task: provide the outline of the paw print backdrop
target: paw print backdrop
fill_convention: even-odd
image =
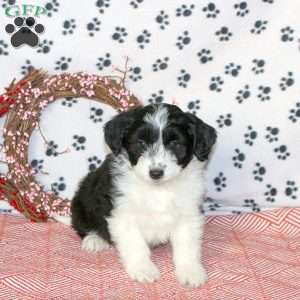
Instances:
[[[86,1],[83,6],[80,1],[62,0],[34,1],[34,5],[41,5],[47,9],[47,13],[39,17],[29,16],[22,20],[6,16],[3,11],[10,5],[20,5],[17,0],[2,0],[0,24],[0,89],[4,89],[14,77],[21,77],[33,68],[42,68],[51,73],[83,71],[105,75],[120,75],[117,69],[124,69],[126,55],[129,59],[126,85],[145,103],[176,103],[184,110],[195,114],[216,128],[218,132],[218,143],[206,173],[207,195],[203,210],[208,214],[250,212],[282,206],[300,206],[300,134],[300,22],[299,17],[300,5],[299,1],[257,0],[246,1],[230,0],[189,1],[103,0]],[[80,179],[88,172],[98,167],[105,157],[106,148],[103,142],[103,124],[117,112],[106,106],[73,98],[65,98],[50,105],[43,113],[40,130],[36,130],[31,140],[29,161],[38,172],[37,177],[46,190],[52,190],[59,195],[71,198]],[[37,35],[38,43],[36,47],[22,45],[16,48],[11,45],[11,37],[18,35],[29,29]],[[2,204],[2,211],[8,212],[10,208]],[[5,166],[1,165],[1,172],[5,172]],[[21,4],[32,4],[29,0]]]

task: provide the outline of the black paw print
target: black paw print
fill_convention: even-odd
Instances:
[[[246,158],[245,154],[240,151],[239,149],[235,149],[235,154],[237,154],[233,156],[232,159],[234,163],[234,166],[238,168],[242,168],[243,164],[243,162],[244,162]]]
[[[52,45],[53,47],[53,41],[51,40],[45,40],[47,39],[44,40],[38,44],[37,53],[41,53],[46,54],[50,52],[51,48]]]
[[[6,56],[10,53],[7,51],[8,45],[9,44],[7,44],[2,40],[0,40],[0,55],[2,55]]]
[[[26,63],[22,66],[21,67],[21,74],[24,75],[25,75],[30,72],[34,69],[33,65],[32,65],[30,60],[27,59],[25,62]]]
[[[36,173],[41,173],[39,172],[43,171],[43,165],[44,161],[42,158],[41,160],[37,159],[33,159],[30,163],[31,167],[35,170]]]
[[[239,74],[240,69],[241,71],[241,67],[240,65],[236,65],[233,63],[229,63],[229,64],[225,66],[225,74],[228,74],[234,77],[237,77]]]
[[[102,57],[98,58],[98,63],[95,65],[97,66],[99,70],[103,70],[103,69],[108,67],[111,66],[112,62],[111,60],[110,53],[106,53],[104,57]]]
[[[134,9],[135,7],[135,9],[139,7],[139,3],[140,4],[144,1],[142,0],[134,0],[130,2],[130,4]]]
[[[274,150],[275,153],[277,153],[277,158],[280,160],[286,160],[286,158],[290,156],[290,153],[289,153],[286,145],[281,145],[277,147]]]
[[[194,4],[188,5],[183,4],[182,6],[176,9],[176,16],[179,17],[181,16],[188,17],[192,15],[192,12],[195,7],[195,5]]]
[[[49,141],[47,144],[47,146],[45,154],[48,156],[57,156],[59,154],[56,149],[58,148],[58,147],[57,143],[56,145],[54,141]]]
[[[102,122],[103,110],[101,108],[91,107],[90,110],[90,119],[93,120],[94,123]]]
[[[284,42],[289,42],[294,40],[294,35],[293,37],[294,31],[290,26],[288,26],[281,29],[281,41]]]
[[[86,137],[82,136],[74,135],[73,138],[75,141],[72,145],[76,151],[84,150],[85,148]]]
[[[67,97],[62,101],[62,105],[68,107],[72,107],[74,103],[75,104],[78,103],[77,99],[72,97]]]
[[[10,6],[12,6],[16,4],[16,0],[3,0],[2,7],[3,8],[5,9],[9,7]]]
[[[261,101],[266,101],[270,100],[271,87],[265,86],[259,86],[258,88],[259,92],[258,97]]]
[[[187,107],[190,112],[194,114],[198,113],[197,112],[200,108],[200,101],[201,100],[198,99],[188,102]]]
[[[58,12],[58,10],[59,4],[57,0],[52,0],[48,2],[47,2],[45,6],[45,7],[47,11],[47,16],[50,17],[52,16],[54,12]]]
[[[177,38],[177,42],[176,45],[179,49],[180,50],[181,50],[187,45],[191,42],[191,37],[190,39],[188,31],[184,31],[182,35]]]
[[[124,43],[125,39],[125,37],[129,34],[125,31],[127,30],[123,27],[115,27],[115,31],[112,36],[112,39],[119,42],[120,43]]]
[[[72,60],[72,58],[68,57],[69,58],[62,56],[59,60],[55,62],[56,66],[55,65],[55,70],[59,70],[63,71],[68,69],[69,68],[69,64]]]
[[[74,30],[76,27],[75,19],[71,19],[69,20],[65,20],[63,23],[63,29],[62,34],[64,35],[73,34]]]
[[[95,37],[96,32],[100,31],[100,27],[101,21],[96,18],[96,17],[92,19],[92,21],[88,23],[86,27],[88,31],[89,36],[93,37],[94,35]]]
[[[295,82],[294,77],[293,79],[293,74],[292,72],[288,72],[288,73],[287,77],[282,77],[279,86],[282,91],[285,91],[287,88],[292,86]]]
[[[244,100],[248,99],[251,95],[251,93],[249,89],[249,85],[245,85],[243,89],[239,90],[237,93],[236,99],[240,104],[243,103]]]
[[[300,102],[297,102],[295,108],[294,108],[290,110],[290,114],[288,118],[294,123],[298,121],[299,119],[300,121]]]
[[[139,67],[133,67],[129,69],[129,78],[135,82],[142,79],[142,75],[141,74],[142,69]]]
[[[262,0],[262,2],[270,4],[273,4],[274,2],[274,0]]]
[[[217,31],[216,30],[215,35],[219,37],[219,41],[229,41],[233,34],[230,32],[228,27],[223,26],[223,27],[219,28],[221,29]]]
[[[156,93],[152,93],[150,98],[148,100],[149,103],[154,104],[162,103],[164,100],[164,91],[162,90],[160,90]]]
[[[253,173],[254,177],[254,180],[262,182],[263,180],[263,178],[266,173],[266,168],[263,166],[258,162],[256,163],[255,164],[255,168],[252,173]]]
[[[247,127],[248,131],[248,132],[244,134],[245,139],[245,143],[249,145],[250,146],[252,146],[254,144],[254,140],[256,139],[258,135],[257,131],[255,131],[251,125]]]
[[[259,74],[264,73],[265,61],[262,59],[256,59],[252,60],[252,62],[254,65],[251,70],[256,74]]]
[[[57,196],[62,192],[66,190],[66,186],[65,182],[64,177],[59,177],[58,182],[55,182],[51,184],[51,189],[54,193]]]
[[[169,58],[167,57],[166,57],[162,59],[157,59],[156,61],[152,66],[154,72],[156,72],[160,70],[164,70],[167,69],[168,65]]]
[[[266,201],[270,202],[274,202],[275,200],[275,198],[277,194],[277,189],[270,184],[267,184],[266,187],[267,187],[267,191],[264,193],[265,199]]]
[[[102,14],[106,11],[104,10],[110,6],[110,0],[97,0],[96,5],[97,8],[99,8],[99,12]]]
[[[234,9],[236,10],[236,15],[242,17],[243,17],[249,13],[249,10],[247,2],[243,1],[243,2],[238,3],[234,5]]]
[[[187,83],[190,81],[191,77],[191,76],[186,70],[182,69],[180,72],[180,74],[177,78],[178,84],[179,86],[185,88],[187,87]]]
[[[275,141],[278,141],[279,128],[268,126],[267,128],[266,126],[267,135],[266,133],[265,137],[268,141],[269,142],[271,143]]]
[[[92,172],[96,170],[101,164],[101,159],[100,159],[96,156],[91,156],[93,157],[89,157],[88,160],[89,165],[88,166],[90,172]]]
[[[216,122],[218,123],[218,127],[220,128],[224,128],[222,127],[226,126],[228,127],[232,125],[232,116],[231,114],[227,114],[225,115],[220,115]]]
[[[251,207],[251,208],[253,212],[260,212],[261,210],[258,205],[255,201],[254,199],[245,199],[244,201],[245,205],[244,203],[243,207]]]
[[[150,41],[151,33],[147,30],[143,30],[143,32],[141,34],[137,36],[136,40],[140,49],[144,49],[146,44],[148,44]]]
[[[216,18],[217,16],[220,12],[219,8],[218,10],[215,4],[211,2],[206,5],[208,6],[203,7],[202,11],[206,13],[206,18]]]
[[[288,181],[286,182],[285,195],[291,198],[292,199],[297,199],[297,195],[296,194],[298,190],[298,186],[297,188],[296,185],[294,181]]]
[[[208,62],[213,60],[213,57],[211,55],[211,51],[208,49],[202,49],[201,51],[197,53],[198,58],[199,56],[200,62],[200,63],[204,64]]]
[[[253,34],[259,34],[265,30],[266,30],[267,27],[266,26],[268,23],[268,21],[264,20],[257,20],[256,22],[255,20],[254,27],[249,31]]]
[[[169,21],[169,15],[167,15],[163,10],[161,11],[160,12],[158,16],[156,16],[155,20],[159,25],[160,23],[160,29],[164,30],[166,27],[166,26],[170,24]]]
[[[217,77],[211,77],[210,83],[209,85],[209,89],[212,91],[221,92],[222,90],[222,86],[224,83],[224,82],[220,76],[215,76]]]
[[[212,204],[208,204],[208,209],[211,211],[215,211],[222,206],[219,205],[221,204],[215,203],[210,203]]]
[[[217,177],[214,178],[214,182],[216,190],[216,191],[220,192],[225,188],[227,187],[226,181],[227,181],[226,177],[224,176],[223,172],[220,172]]]

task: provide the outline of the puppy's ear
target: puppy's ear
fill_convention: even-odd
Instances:
[[[106,123],[104,127],[104,135],[105,141],[115,155],[118,155],[121,151],[123,143],[123,139],[127,130],[133,123],[135,119],[135,116],[137,113],[141,108],[137,108],[124,112],[120,113],[111,120]]]
[[[204,161],[208,159],[209,154],[212,147],[215,143],[217,138],[216,130],[212,127],[201,120],[193,114],[189,113],[185,113],[189,120],[189,123],[190,131],[194,138],[194,145],[193,143],[195,157],[196,156],[200,161]]]

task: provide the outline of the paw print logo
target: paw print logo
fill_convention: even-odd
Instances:
[[[34,66],[32,65],[30,60],[28,59],[24,62],[26,63],[22,66],[21,67],[21,74],[24,75],[25,75],[30,72],[34,69]]]
[[[249,85],[245,85],[242,90],[241,88],[237,93],[236,99],[238,102],[240,104],[244,102],[246,100],[251,96],[251,93],[249,89]]]
[[[290,26],[288,26],[283,28],[282,28],[280,32],[281,32],[281,41],[284,42],[290,42],[294,40],[294,35],[293,37],[294,31]]]
[[[251,125],[247,127],[248,131],[248,132],[244,134],[245,140],[245,144],[250,145],[248,146],[253,146],[254,142],[254,141],[257,137],[258,135],[257,131],[255,131]]]
[[[242,17],[246,16],[249,12],[248,6],[247,2],[243,2],[245,1],[238,3],[234,5],[234,9],[236,10],[236,15],[240,17]]]
[[[96,170],[101,164],[101,159],[100,159],[96,156],[91,156],[93,157],[89,157],[88,160],[88,168],[90,172],[92,172]]]
[[[16,0],[3,0],[2,7],[3,8],[5,9],[8,8],[8,7],[16,4]]]
[[[140,49],[144,49],[146,44],[150,43],[150,41],[151,33],[147,30],[143,30],[143,32],[139,35],[137,36],[136,40]]]
[[[70,35],[74,33],[74,30],[76,27],[75,19],[71,19],[69,20],[65,20],[63,23],[63,29],[62,34],[65,35]]]
[[[265,30],[266,30],[267,27],[266,27],[268,23],[268,21],[264,20],[257,20],[257,22],[256,20],[252,29],[249,31],[253,34],[260,34]]]
[[[262,59],[256,59],[252,60],[253,65],[254,65],[251,70],[257,75],[263,73],[264,73],[265,61]]]
[[[97,8],[99,8],[99,12],[102,14],[104,14],[106,8],[110,7],[110,0],[97,0],[96,5]]]
[[[62,105],[67,107],[71,107],[75,104],[79,102],[74,98],[72,97],[67,97],[62,101]]]
[[[270,99],[271,87],[267,86],[259,86],[258,89],[259,92],[258,97],[261,101],[269,101]]]
[[[267,127],[266,128],[267,134],[265,135],[265,139],[266,138],[268,142],[272,143],[273,142],[278,141],[279,129],[280,128],[274,127],[269,126]]]
[[[261,209],[260,209],[258,205],[255,201],[254,199],[246,199],[245,198],[243,207],[249,207],[251,208],[253,212],[260,212]]]
[[[0,40],[0,55],[2,55],[6,56],[10,53],[7,51],[8,45],[9,44],[7,44],[2,40]]]
[[[210,84],[209,83],[209,88],[211,91],[220,92],[222,91],[222,86],[224,83],[224,82],[220,76],[215,76],[217,77],[211,77]]]
[[[157,17],[156,15],[155,21],[160,25],[160,29],[163,30],[170,24],[169,21],[169,15],[167,15],[162,9]]]
[[[189,81],[190,81],[191,77],[191,76],[186,70],[182,69],[180,72],[180,74],[177,78],[178,84],[180,87],[186,88]]]
[[[129,34],[125,31],[127,30],[123,27],[115,27],[115,31],[112,36],[112,39],[120,43],[124,43],[125,41],[125,37]]]
[[[226,126],[228,127],[232,125],[232,116],[231,114],[228,114],[224,115],[220,115],[216,122],[217,122],[219,128],[224,128],[222,127]]]
[[[285,195],[288,197],[292,199],[297,199],[297,195],[296,194],[298,190],[298,187],[296,187],[296,183],[293,181],[288,181],[286,182]]]
[[[217,177],[214,178],[214,183],[216,191],[220,192],[225,188],[227,187],[227,183],[226,182],[227,180],[223,173],[224,172],[220,172]]]
[[[58,145],[53,141],[49,141],[47,145],[46,152],[44,153],[48,156],[56,156],[60,153],[57,152]]]
[[[158,71],[167,69],[168,65],[169,58],[167,57],[162,58],[164,59],[157,59],[155,63],[152,66],[153,71],[156,72]]]
[[[263,166],[258,162],[255,164],[255,168],[252,173],[253,173],[254,177],[254,180],[262,182],[263,180],[263,178],[266,173],[266,168]]]
[[[267,189],[265,193],[264,192],[265,199],[266,201],[271,202],[275,202],[275,198],[278,192],[277,193],[277,189],[270,184],[267,184],[266,187]]]
[[[51,184],[51,189],[54,193],[57,196],[62,192],[66,190],[66,186],[65,182],[64,177],[59,177],[58,181]]]
[[[236,65],[233,63],[229,63],[229,64],[225,66],[225,74],[231,75],[233,77],[237,77],[239,74],[240,69],[241,71],[241,67],[240,65]]]
[[[277,153],[277,158],[280,160],[286,160],[286,158],[290,156],[290,153],[289,153],[286,145],[281,145],[277,147],[274,150],[275,153]]]
[[[52,0],[48,2],[47,2],[45,6],[45,7],[47,11],[47,15],[48,17],[52,17],[54,12],[55,13],[59,11],[58,10],[59,4],[57,0]]]
[[[86,26],[89,36],[91,37],[95,36],[95,35],[99,30],[100,32],[100,28],[101,22],[98,18],[93,18],[91,22],[89,22]]]
[[[56,67],[55,65],[55,70],[65,71],[66,70],[69,68],[69,65],[72,60],[72,58],[68,57],[69,58],[62,56],[64,57],[62,57],[57,61],[55,63]]]
[[[139,6],[139,4],[143,3],[144,0],[133,0],[135,1],[131,1],[130,4],[133,8],[137,9]]]
[[[76,151],[84,150],[85,148],[86,138],[83,136],[74,135],[73,137],[74,141],[74,143],[72,145]]]
[[[192,12],[195,7],[195,5],[194,4],[188,5],[183,4],[182,6],[176,9],[176,16],[179,17],[183,16],[184,17],[188,17],[192,15]]]
[[[160,90],[156,93],[152,93],[151,96],[148,100],[149,103],[154,104],[158,104],[163,102],[164,100],[164,91],[162,90]]]
[[[200,108],[200,100],[198,99],[191,101],[188,102],[187,107],[190,112],[194,114],[198,113],[197,112]]]
[[[213,60],[213,57],[211,55],[211,51],[208,49],[203,49],[197,53],[198,58],[199,56],[200,63],[205,64],[208,62]]]
[[[35,170],[36,173],[42,173],[43,169],[43,165],[44,161],[43,159],[39,160],[40,159],[33,159],[30,163],[31,167]]]
[[[99,71],[103,70],[103,69],[108,67],[111,66],[112,63],[110,53],[107,53],[103,56],[105,57],[99,57],[98,59],[98,63],[96,65]]]
[[[102,122],[103,110],[101,108],[91,107],[90,110],[90,119],[95,123]]]
[[[239,149],[235,149],[235,154],[232,158],[233,162],[234,162],[234,166],[238,168],[242,168],[243,164],[243,162],[244,162],[246,158],[245,154],[240,151]]]
[[[215,34],[219,39],[219,41],[229,41],[233,34],[230,32],[228,27],[222,26],[219,30],[215,32]]]
[[[129,73],[130,71],[129,77],[131,80],[135,82],[142,79],[141,71],[142,71],[140,67],[132,67],[134,68],[130,68]]]
[[[206,18],[216,18],[217,16],[220,12],[219,8],[218,10],[215,4],[211,2],[206,5],[208,6],[203,7],[202,11],[206,13]]]
[[[290,110],[290,114],[288,118],[294,123],[298,121],[299,119],[300,121],[300,102],[297,102],[295,108],[294,108]]]
[[[46,54],[50,52],[52,45],[53,47],[53,42],[52,40],[48,40],[46,39],[44,40],[38,44],[37,51],[37,53],[41,53]]]
[[[5,28],[5,31],[10,34],[12,34],[11,38],[11,42],[12,46],[17,47],[18,47],[24,44],[34,47],[38,45],[39,40],[38,38],[38,34],[40,34],[44,32],[44,26],[41,24],[36,24],[35,20],[32,16],[25,19],[26,18],[18,17],[14,19],[14,24],[7,24]],[[18,28],[17,30],[15,29]]]
[[[177,38],[177,41],[176,46],[177,46],[179,50],[181,50],[187,45],[191,42],[191,39],[189,35],[188,31],[184,31],[182,35]]]
[[[292,72],[288,72],[288,73],[287,77],[282,77],[280,82],[279,86],[282,91],[286,91],[285,90],[293,85],[294,85],[295,81],[293,77],[293,73]]]

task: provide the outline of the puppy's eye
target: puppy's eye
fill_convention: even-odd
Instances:
[[[176,147],[180,146],[180,143],[176,140],[171,141],[169,144],[171,147]]]
[[[140,147],[145,148],[146,148],[146,142],[145,141],[140,139],[140,140],[137,141],[137,143]]]

